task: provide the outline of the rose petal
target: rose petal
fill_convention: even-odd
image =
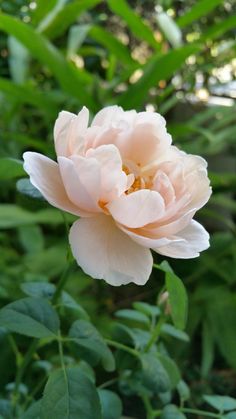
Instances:
[[[134,228],[141,227],[145,225],[155,221],[163,215],[165,209],[164,200],[158,192],[149,190],[148,189],[144,189],[132,193],[128,195],[123,195],[118,199],[108,204],[107,207],[111,214],[117,222],[126,226],[130,228]]]
[[[91,124],[92,127],[95,126],[109,125],[114,121],[117,119],[121,119],[124,112],[122,108],[118,106],[114,105],[115,106],[108,106],[99,111],[95,116]]]
[[[120,154],[118,148],[111,144],[109,145],[102,145],[95,149],[89,149],[86,154],[86,158],[94,158],[99,162],[101,170],[101,189],[100,200],[106,203],[120,196],[127,188],[128,181],[127,176],[122,170],[122,162]]]
[[[144,285],[150,276],[153,262],[150,250],[143,248],[129,239],[129,237],[120,230],[119,230],[110,216],[103,215],[99,215],[88,220],[84,218],[77,221],[71,227],[69,238],[72,252],[77,262],[85,272],[94,278],[103,279],[110,284],[116,286],[133,282],[139,285]]]
[[[100,212],[101,210],[98,204],[100,192],[100,168],[98,162],[94,159],[87,159],[80,156],[75,156],[71,159],[64,157],[58,157],[58,160],[60,171],[64,185],[70,200],[76,205],[86,211],[91,212]]]
[[[54,136],[55,146],[56,152],[58,156],[68,156],[73,153],[74,149],[76,149],[80,146],[82,141],[82,137],[85,133],[88,124],[89,114],[89,110],[84,106],[78,115],[65,111],[60,112],[58,117],[55,123],[54,130]]]
[[[160,254],[171,257],[176,258],[186,259],[198,257],[200,252],[207,249],[209,246],[209,235],[202,225],[196,221],[192,220],[190,224],[177,235],[173,237],[173,242],[159,248],[153,248],[153,250]],[[180,239],[179,241],[175,241],[176,239]]]
[[[73,214],[81,216],[89,216],[89,214],[76,206],[73,202],[70,201],[65,189],[61,176],[59,168],[57,163],[46,157],[38,153],[32,152],[27,152],[23,154],[24,162],[24,167],[25,171],[29,174],[31,183],[38,189],[49,203],[54,206],[61,209]]]

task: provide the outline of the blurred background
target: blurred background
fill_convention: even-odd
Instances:
[[[157,111],[165,117],[175,145],[190,153],[202,155],[208,160],[213,195],[208,205],[199,212],[198,218],[211,233],[211,247],[197,259],[181,261],[169,260],[174,270],[184,280],[190,299],[190,307],[187,333],[192,337],[187,345],[180,342],[171,348],[172,354],[182,368],[186,381],[190,382],[196,402],[202,393],[211,392],[236,396],[236,242],[235,238],[236,190],[236,80],[236,4],[234,0],[136,0],[132,1],[122,0],[1,0],[0,5],[0,188],[1,203],[0,208],[0,302],[1,306],[21,296],[20,284],[24,281],[45,281],[56,282],[66,263],[67,236],[62,215],[43,201],[27,196],[26,183],[17,180],[25,176],[21,163],[13,159],[21,160],[23,151],[35,150],[55,159],[52,131],[58,112],[63,109],[77,113],[84,104],[91,110],[91,116],[103,106],[117,104],[127,109]],[[163,284],[162,273],[155,270],[146,286],[141,288],[131,285],[117,289],[89,278],[77,269],[68,282],[68,289],[87,310],[100,330],[105,334],[115,310],[129,307],[136,299],[154,303]],[[12,359],[7,347],[3,345],[4,336],[0,337],[2,350],[0,360],[0,391],[9,380],[11,369],[2,368]],[[156,261],[161,262],[162,258],[155,254]],[[69,214],[66,221],[71,222]]]

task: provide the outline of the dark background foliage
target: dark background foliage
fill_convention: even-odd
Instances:
[[[21,159],[23,151],[34,150],[54,158],[52,131],[58,112],[63,109],[76,113],[85,104],[90,110],[92,115],[105,105],[118,104],[128,109],[159,111],[167,120],[167,126],[175,145],[190,153],[202,155],[208,160],[213,193],[208,205],[197,216],[211,234],[211,247],[197,259],[184,261],[170,260],[171,266],[183,281],[188,291],[190,303],[187,331],[190,336],[190,343],[169,345],[170,352],[182,369],[185,380],[190,384],[195,406],[202,403],[201,394],[210,392],[236,396],[235,380],[236,376],[236,244],[235,237],[236,145],[235,106],[236,88],[235,79],[236,67],[235,50],[236,7],[234,0],[180,0],[144,1],[106,0],[36,0],[0,1],[0,102],[1,106],[0,129],[0,183],[1,187],[0,230],[0,302],[2,306],[23,296],[20,286],[23,282],[57,282],[66,265],[67,235],[62,214],[43,201],[22,194],[23,183],[16,188],[16,180],[25,176],[20,162],[11,159]],[[132,285],[115,289],[100,281],[92,280],[77,268],[70,276],[66,288],[89,313],[94,323],[103,334],[109,334],[114,312],[119,309],[130,308],[133,302],[141,300],[155,305],[164,282],[163,272],[154,269],[148,284],[142,288]],[[2,350],[0,360],[0,391],[4,397],[6,385],[14,379],[15,361],[4,333],[0,336]],[[125,403],[125,409],[131,417],[139,414],[131,397]],[[27,338],[18,337],[18,344],[23,353],[28,344]],[[53,349],[45,349],[45,360],[53,356]],[[160,263],[163,259],[155,254],[156,263]],[[67,224],[74,218],[66,214]],[[30,380],[38,374],[33,371]]]

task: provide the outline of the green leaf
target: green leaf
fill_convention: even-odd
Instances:
[[[0,204],[0,228],[5,229],[18,227],[22,225],[27,225],[36,223],[45,224],[51,224],[55,225],[65,223],[61,214],[58,210],[49,208],[50,209],[41,210],[33,213],[22,208],[16,205],[10,204]],[[75,217],[67,216],[68,221],[73,221]]]
[[[236,409],[236,399],[233,398],[228,396],[208,395],[204,395],[203,397],[206,402],[211,406],[220,412],[223,412],[232,410]]]
[[[114,323],[113,326],[113,335],[115,340],[128,344],[132,344],[134,345],[136,349],[140,349],[141,350],[145,348],[151,337],[149,332],[139,329],[135,328],[131,328],[123,324],[119,323]]]
[[[142,380],[143,385],[155,393],[163,393],[169,391],[171,387],[170,379],[165,369],[160,361],[155,354],[149,353],[144,354],[140,354],[140,358],[142,366],[142,371],[143,375]]]
[[[42,251],[44,247],[44,241],[42,232],[40,227],[36,225],[30,225],[26,226],[22,226],[18,228],[19,240],[21,244],[21,245],[27,253],[33,253]]]
[[[11,331],[28,336],[38,338],[56,337],[59,329],[59,319],[56,312],[46,300],[39,298],[32,298],[28,297],[9,304],[0,310],[0,326],[5,327]]]
[[[61,10],[55,15],[53,20],[50,23],[43,31],[44,35],[48,38],[53,39],[63,34],[78,18],[81,13],[86,12],[91,8],[95,6],[101,2],[101,0],[75,0],[64,6],[62,10]]]
[[[23,292],[27,295],[31,297],[35,297],[48,299],[52,299],[53,296],[56,290],[56,289],[55,285],[50,283],[44,282],[26,282],[21,284],[21,288]]]
[[[158,269],[164,271],[162,272],[167,272],[174,273],[174,272],[170,265],[168,261],[164,260],[165,261],[162,261],[160,265],[154,264],[154,268],[155,267]]]
[[[90,380],[94,383],[96,382],[96,378],[95,373],[92,367],[85,361],[81,360],[79,363],[78,367]]]
[[[50,375],[43,394],[41,413],[41,419],[47,419],[51,417],[58,419],[102,419],[100,401],[95,386],[89,378],[83,373],[79,367],[70,367],[63,370],[62,369],[55,371]]]
[[[1,158],[0,159],[0,180],[5,180],[12,179],[23,176],[25,172],[23,168],[23,162],[19,160],[11,158],[5,157]],[[0,84],[0,88],[1,90],[1,86]]]
[[[172,404],[165,406],[161,414],[160,419],[186,419],[186,417],[178,408],[178,407]]]
[[[121,17],[126,23],[129,28],[136,37],[142,41],[146,41],[149,45],[155,49],[159,49],[160,47],[154,37],[152,29],[135,13],[133,11],[129,5],[125,0],[108,0],[107,2],[109,7],[113,13]]]
[[[44,17],[40,22],[37,29],[38,32],[43,32],[51,23],[60,11],[63,10],[64,7],[67,0],[57,0],[53,7]]]
[[[29,50],[33,57],[39,60],[40,62],[48,67],[63,89],[73,97],[75,97],[82,103],[94,110],[94,102],[84,89],[84,84],[88,85],[92,80],[90,76],[83,71],[76,68],[71,64],[67,62],[59,50],[40,34],[35,31],[30,25],[24,23],[12,16],[2,13],[0,15],[0,29],[15,37]],[[65,16],[65,11],[63,15]]]
[[[178,384],[177,385],[177,390],[179,394],[180,398],[183,402],[189,400],[191,396],[190,390],[188,386],[185,382],[186,381],[180,380]]]
[[[160,361],[168,374],[169,378],[170,378],[171,386],[172,389],[176,388],[176,387],[179,382],[181,378],[180,372],[178,367],[174,361],[174,360],[167,356],[160,353],[158,353],[157,356]]]
[[[57,2],[57,0],[47,0],[47,2],[44,1],[46,0],[37,0],[37,6],[33,11],[31,16],[31,20],[33,25],[37,25],[55,6]]]
[[[47,112],[51,116],[56,116],[57,112],[57,107],[54,101],[49,96],[46,92],[44,93],[40,91],[35,87],[33,88],[28,85],[19,85],[9,80],[0,77],[0,91],[7,95],[12,102],[14,100],[20,103],[29,104],[34,106],[38,108],[42,111]]]
[[[177,24],[182,28],[190,24],[200,18],[207,15],[210,12],[220,4],[223,3],[223,0],[198,0],[193,6],[193,7],[184,14],[177,19]]]
[[[18,84],[23,84],[27,79],[29,59],[29,55],[27,49],[19,42],[14,37],[10,36],[8,37],[9,59],[9,64],[11,76],[14,82]]]
[[[37,274],[44,275],[48,278],[52,278],[57,276],[62,273],[66,266],[66,246],[58,244],[57,246],[56,244],[51,247],[36,253],[27,254],[24,259],[24,264],[30,272]]]
[[[85,24],[83,25],[75,25],[70,28],[68,36],[67,51],[67,58],[71,59],[76,54],[78,50],[81,46],[86,38],[90,29],[91,29],[91,25],[89,24]]]
[[[221,36],[226,32],[230,30],[235,28],[236,22],[236,16],[234,15],[232,15],[222,21],[219,22],[214,25],[213,25],[207,29],[207,31],[203,33],[200,39],[201,43],[202,41],[206,41],[207,39],[212,40],[217,38]]]
[[[182,47],[171,51],[165,54],[156,53],[144,66],[143,69],[143,74],[141,78],[135,83],[130,86],[125,93],[124,93],[119,97],[118,104],[124,107],[125,109],[129,109],[141,107],[148,98],[148,93],[150,88],[157,85],[160,80],[168,80],[183,64],[188,56],[198,52],[200,49],[200,45],[186,45]]]
[[[173,325],[166,323],[167,324],[163,324],[161,328],[161,333],[163,333],[175,338],[179,340],[181,340],[185,342],[189,342],[189,337],[185,332],[174,327]]]
[[[102,418],[105,419],[120,419],[122,414],[122,404],[120,399],[117,394],[109,390],[103,389],[99,389],[98,392],[102,408]]]
[[[20,419],[41,419],[41,400],[38,400],[38,401],[32,404],[23,415]]]
[[[28,178],[25,178],[18,180],[16,184],[17,191],[25,195],[35,199],[40,199],[45,200],[43,196],[39,190],[33,186],[29,179]]]
[[[130,68],[137,68],[139,65],[132,57],[128,48],[124,45],[116,38],[109,32],[103,28],[99,26],[92,26],[89,32],[89,36],[109,50],[109,52],[115,55],[120,61],[122,63],[126,65]]]
[[[231,412],[229,413],[225,415],[224,415],[222,419],[236,419],[236,412]]]
[[[80,304],[78,304],[76,300],[71,297],[67,292],[63,291],[61,297],[59,304],[61,306],[74,310],[78,316],[79,317],[85,320],[89,320],[89,316],[87,313]]]
[[[135,310],[129,309],[123,309],[115,312],[115,316],[121,319],[123,319],[127,320],[147,326],[150,324],[150,320],[145,314]]]
[[[170,43],[173,47],[180,47],[182,44],[182,34],[178,26],[175,22],[167,13],[163,12],[157,14],[157,21],[160,28],[166,38]]]
[[[203,377],[207,378],[213,364],[214,358],[214,349],[215,344],[214,343],[214,339],[212,333],[211,328],[207,321],[204,321],[202,327],[202,354],[201,369],[201,373]]]
[[[161,311],[160,311],[159,307],[143,302],[134,302],[133,305],[134,308],[144,314],[150,317],[155,317],[159,316]]]
[[[166,278],[165,278],[167,290],[169,294],[169,299],[171,310],[171,316],[175,326],[180,329],[184,329],[186,325],[187,318],[188,304],[187,294],[184,286],[182,281],[174,274],[170,272],[166,272]]]
[[[71,327],[69,332],[69,336],[74,343],[76,343],[77,347],[82,358],[89,362],[95,363],[101,361],[104,368],[108,371],[113,371],[115,367],[115,361],[112,353],[106,344],[104,340],[100,334],[94,326],[90,322],[81,319],[74,322]]]
[[[12,406],[10,400],[0,399],[0,414],[2,418],[7,419],[11,419],[12,417]]]

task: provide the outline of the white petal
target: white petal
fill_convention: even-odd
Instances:
[[[66,156],[67,154],[67,140],[66,142],[68,130],[72,120],[76,118],[76,115],[72,113],[65,111],[61,111],[63,112],[60,112],[54,126],[54,139],[56,152],[58,156]]]
[[[126,226],[130,228],[134,228],[141,227],[149,223],[155,222],[158,219],[164,214],[165,207],[163,198],[161,196],[158,192],[146,189],[143,189],[136,192],[134,192],[128,195],[124,195],[108,204],[107,207],[114,218],[117,222]]]
[[[98,204],[100,189],[100,169],[95,159],[86,159],[80,156],[76,156],[72,159],[64,157],[58,157],[58,161],[61,175],[68,195],[71,201],[76,205],[86,211],[91,212],[100,212],[101,210]]]
[[[119,151],[116,146],[111,144],[109,145],[102,145],[95,149],[89,149],[86,154],[86,157],[91,158],[95,158],[100,165],[101,169],[101,189],[100,200],[104,202],[108,202],[120,196],[127,188],[127,175],[123,172],[122,167],[122,162],[121,157]]]
[[[108,106],[99,111],[95,116],[92,122],[91,127],[96,126],[109,125],[114,121],[121,118],[123,113],[124,113],[123,109],[120,107],[115,105],[113,106]]]
[[[133,282],[139,285],[144,285],[148,279],[151,273],[153,260],[150,250],[142,247],[134,242],[116,226],[111,217],[106,215],[99,215],[89,219],[83,218],[75,222],[72,226],[70,232],[69,239],[73,255],[78,263],[86,273],[94,278],[103,279],[108,283],[115,286],[126,284]]]
[[[24,167],[25,171],[29,174],[31,183],[39,190],[48,202],[52,205],[75,215],[88,216],[89,214],[76,206],[75,204],[70,201],[65,189],[61,176],[59,169],[58,164],[50,159],[38,153],[32,152],[27,152],[23,154],[24,162]]]
[[[173,236],[173,242],[159,248],[153,248],[153,250],[160,254],[171,257],[176,258],[186,259],[198,257],[200,252],[207,249],[209,246],[209,235],[202,225],[197,222],[192,220],[190,224],[175,236]],[[179,238],[179,241],[174,241]]]
[[[55,123],[54,130],[54,134],[55,148],[58,156],[68,156],[73,154],[73,150],[77,150],[81,146],[82,138],[85,133],[88,124],[89,114],[89,110],[84,106],[78,115],[65,111],[60,112],[58,117]]]

